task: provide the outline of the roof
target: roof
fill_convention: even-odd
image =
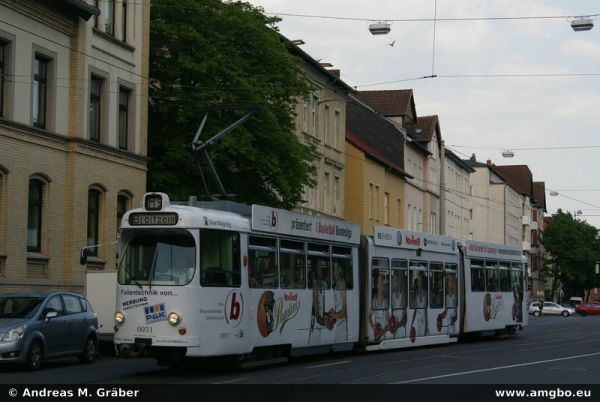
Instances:
[[[455,153],[448,149],[444,149],[445,155],[446,157],[454,162],[465,170],[471,173],[475,173],[475,169],[465,162],[468,162],[464,160],[457,156]]]
[[[534,205],[542,208],[545,213],[546,211],[546,207],[545,186],[545,182],[533,182],[533,191]]]
[[[524,195],[528,195],[531,199],[533,196],[533,187],[532,174],[527,165],[494,165],[496,171],[514,188],[520,193]]]
[[[346,139],[370,157],[392,169],[402,176],[412,177],[404,171],[404,132],[399,126],[360,103],[351,101],[347,103],[346,126]]]
[[[349,92],[354,92],[354,89],[339,78],[339,70],[328,70],[325,68],[316,60],[311,56],[302,50],[299,46],[278,32],[280,38],[292,54],[298,56],[310,66],[327,78],[336,88]]]
[[[358,97],[379,112],[388,117],[408,115],[413,103],[413,92],[410,88],[405,90],[390,90],[368,91],[361,91],[358,93]]]
[[[434,137],[437,133],[439,126],[439,119],[437,115],[433,115],[431,116],[423,116],[417,118],[417,128],[415,132],[415,140],[423,142],[430,142]]]
[[[100,13],[99,9],[83,0],[52,0],[59,6],[64,4],[71,8],[75,10],[79,16],[87,21],[92,15],[97,17]]]

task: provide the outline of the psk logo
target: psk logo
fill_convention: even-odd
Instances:
[[[396,237],[397,245],[400,246],[402,245],[402,235],[401,231],[397,231]]]
[[[424,247],[427,247],[427,240],[428,239],[424,238]]]
[[[144,310],[146,319],[146,323],[150,323],[167,320],[166,316],[165,305],[164,303],[160,303],[155,305],[144,307]]]
[[[271,210],[270,223],[271,228],[275,229],[276,228],[278,224],[278,220],[277,213],[274,209],[272,212]]]

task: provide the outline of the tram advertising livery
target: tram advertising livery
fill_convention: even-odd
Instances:
[[[269,356],[286,356],[344,350],[378,350],[454,342],[465,333],[511,333],[525,322],[524,262],[520,248],[468,241],[463,251],[457,240],[450,237],[376,226],[372,236],[361,237],[358,225],[341,220],[307,215],[256,205],[236,213],[201,207],[199,203],[188,205],[171,204],[166,193],[149,193],[144,196],[144,207],[126,212],[121,228],[114,341],[120,347],[145,349],[161,362],[170,364],[188,357],[213,357],[234,355],[249,358]]]

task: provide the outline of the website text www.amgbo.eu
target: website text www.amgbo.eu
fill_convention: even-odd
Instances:
[[[544,389],[518,390],[514,389],[510,390],[502,389],[504,390],[495,390],[495,396],[498,398],[543,398],[553,400],[559,398],[591,398],[592,394],[591,390],[580,389],[576,390],[558,388],[554,389]]]

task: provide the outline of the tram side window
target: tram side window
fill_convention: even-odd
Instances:
[[[200,238],[201,286],[213,286],[239,287],[241,282],[240,269],[240,238],[239,233],[219,230],[210,230],[206,229],[200,231]]]
[[[249,286],[252,288],[277,288],[279,285],[278,281],[277,254],[277,240],[273,238],[259,237],[249,237]]]
[[[332,253],[333,269],[333,279],[332,288],[339,290],[348,290],[353,289],[353,277],[352,254],[352,249],[340,247],[333,247]]]
[[[457,272],[457,264],[446,264],[445,269],[445,291],[446,293],[445,298],[446,304],[446,308],[453,308],[457,307],[457,285],[458,281],[456,272]]]
[[[331,272],[330,261],[329,246],[318,244],[312,244],[308,243],[308,259],[307,261],[308,265],[307,267],[309,274],[308,278],[310,289],[331,289]]]
[[[417,308],[427,308],[427,296],[428,292],[426,276],[427,270],[427,263],[423,261],[411,261],[409,269],[410,281],[410,292],[409,296],[410,308],[414,309]]]
[[[485,277],[484,262],[481,260],[471,260],[471,291],[485,291]]]
[[[405,309],[408,307],[407,276],[407,260],[392,260],[392,272],[391,276],[392,284],[392,309]]]
[[[444,305],[443,263],[431,262],[430,265],[430,307],[433,308],[442,308]]]
[[[291,241],[281,240],[280,251],[280,267],[281,277],[280,279],[281,287],[285,289],[306,289],[306,257],[304,251],[304,243]]]
[[[389,306],[389,260],[385,258],[372,258],[371,263],[371,309],[375,310],[380,309],[387,309]]]
[[[518,263],[513,263],[512,266],[512,290],[522,296],[523,288],[523,277],[522,264]]]
[[[499,290],[498,279],[498,265],[497,261],[486,261],[486,272],[487,292],[494,292]]]
[[[512,290],[511,281],[511,276],[510,263],[505,261],[500,261],[499,266],[499,290],[502,292],[509,292]]]

